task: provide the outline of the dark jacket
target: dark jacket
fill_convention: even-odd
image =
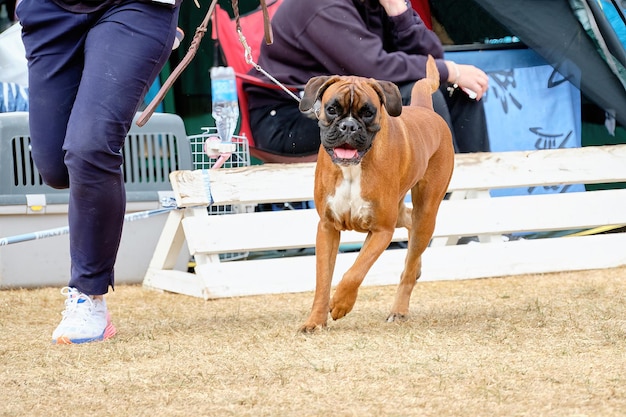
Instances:
[[[274,41],[271,46],[262,42],[258,64],[266,71],[282,83],[290,85],[304,85],[312,76],[336,74],[341,75],[357,75],[395,82],[399,84],[420,79],[425,76],[425,65],[428,53],[436,58],[442,82],[448,79],[448,71],[443,59],[443,48],[436,34],[427,28],[417,13],[411,9],[399,16],[389,18],[377,0],[284,0],[272,20]],[[246,86],[250,109],[294,100],[281,90],[273,90],[250,86]],[[271,82],[256,70],[252,69],[250,74]]]
[[[108,8],[118,4],[122,3],[122,0],[53,0],[53,2],[63,9],[76,13],[91,13]],[[169,7],[173,7],[180,4],[183,0],[137,0],[139,1],[149,3],[153,3]]]

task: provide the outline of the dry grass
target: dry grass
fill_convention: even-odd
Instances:
[[[626,306],[622,295],[626,292],[625,268],[609,270],[464,281],[419,283],[413,298],[411,320],[400,324],[383,323],[395,289],[391,287],[362,288],[354,311],[344,319],[330,323],[330,329],[314,335],[297,334],[296,330],[306,317],[313,297],[311,293],[279,295],[205,301],[180,295],[146,291],[139,286],[121,286],[107,298],[119,333],[113,340],[81,346],[52,346],[48,339],[60,316],[63,301],[56,288],[0,291],[0,416],[52,416],[68,414],[98,416],[577,416],[623,416],[626,409]]]

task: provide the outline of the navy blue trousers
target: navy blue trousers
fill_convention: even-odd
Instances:
[[[466,94],[457,88],[451,96],[447,90],[447,85],[445,82],[439,90],[432,94],[434,111],[440,115],[447,123],[451,131],[453,138],[455,153],[490,152],[490,144],[487,126],[485,109],[482,101],[475,101],[468,98]],[[412,87],[416,83],[412,82],[399,86],[400,91],[402,95],[404,105],[409,105]]]
[[[156,78],[171,53],[178,17],[178,10],[155,4],[128,1],[97,13],[79,14],[65,11],[49,0],[22,0],[18,6],[17,13],[23,28],[22,35],[28,61],[30,100],[30,132],[33,159],[45,183],[55,188],[69,188],[69,217],[71,268],[69,285],[88,295],[104,295],[114,283],[114,266],[120,242],[126,205],[125,189],[121,167],[123,159],[120,151],[135,114],[147,91]]]

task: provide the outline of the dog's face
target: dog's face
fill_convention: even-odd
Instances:
[[[400,115],[402,110],[402,102],[400,93],[396,85],[390,82],[351,76],[320,76],[311,78],[305,87],[304,94],[299,107],[303,113],[314,113],[317,117],[321,132],[321,144],[331,157],[334,163],[342,165],[353,165],[359,163],[372,146],[375,137],[380,128],[381,118],[389,115],[395,117]]]

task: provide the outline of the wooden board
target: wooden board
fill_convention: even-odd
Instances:
[[[525,151],[461,154],[455,156],[455,171],[450,186],[450,190],[496,189],[558,184],[589,184],[622,181],[626,179],[626,166],[623,162],[626,157],[626,145],[611,145],[607,146],[593,146],[577,148]]]
[[[603,146],[535,151],[524,151],[491,153],[457,154],[455,158],[455,169],[449,191],[511,188],[559,184],[589,184],[626,181],[626,145]],[[180,207],[188,207],[196,205],[208,205],[212,202],[217,205],[279,202],[312,200],[315,163],[299,163],[295,164],[269,164],[246,167],[213,170],[175,171],[169,175]]]
[[[505,197],[482,199],[450,200],[442,202],[437,221],[434,237],[490,235],[499,235],[517,232],[536,232],[593,228],[602,225],[626,225],[626,189],[587,192]],[[186,217],[182,221],[191,253],[221,253],[301,248],[314,247],[318,220],[318,213],[312,209],[248,213],[232,215]],[[345,230],[341,235],[341,243],[346,244],[362,243],[366,234]],[[407,240],[409,234],[405,228],[396,229],[393,241]]]
[[[565,271],[574,271],[615,267],[626,264],[626,233],[612,234],[479,244],[458,245],[430,248],[424,253],[422,281],[468,279]],[[182,293],[206,299],[276,293],[312,291],[315,285],[315,256],[301,256],[296,257],[227,262],[203,265],[197,268],[196,274],[170,275],[171,271],[152,271],[146,284],[163,290]],[[387,250],[373,266],[362,285],[397,285],[403,267],[406,249]],[[343,274],[356,259],[357,253],[343,253],[338,256],[333,283],[337,284]]]

